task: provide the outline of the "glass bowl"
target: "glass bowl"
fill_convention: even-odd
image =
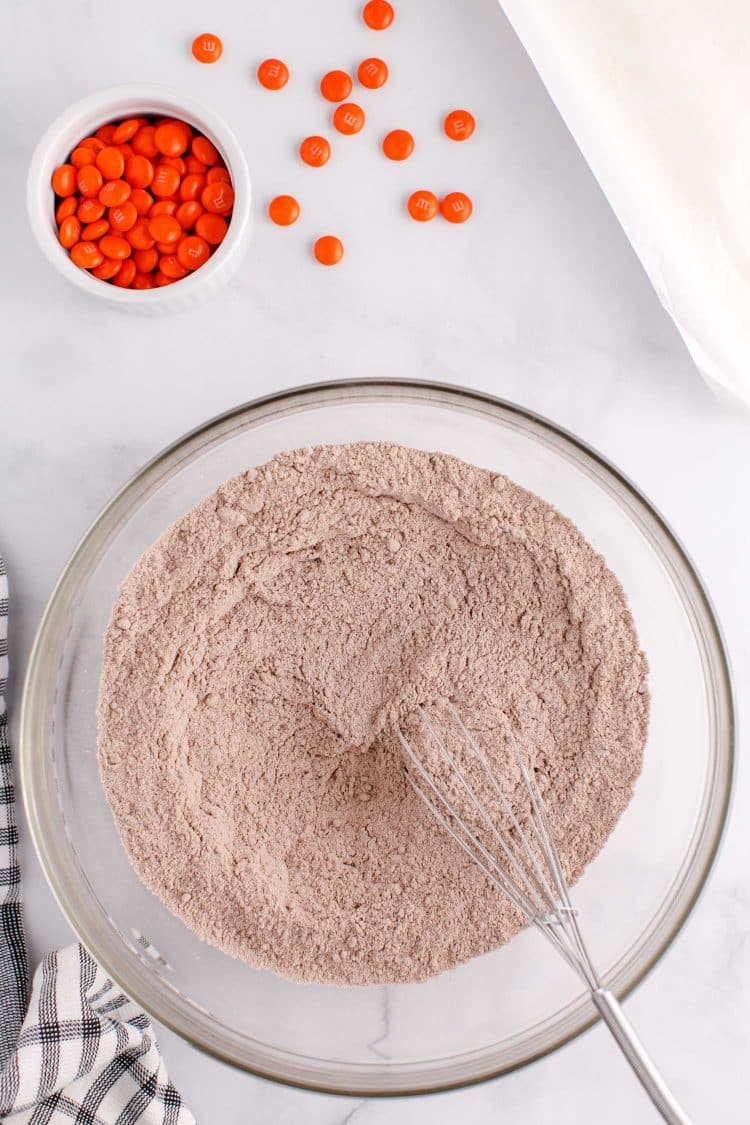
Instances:
[[[725,820],[733,771],[733,702],[727,660],[714,614],[691,563],[665,523],[635,488],[597,454],[548,422],[512,405],[465,390],[422,383],[379,381],[310,385],[242,406],[202,426],[164,451],[122,489],[87,532],[61,576],[40,625],[27,676],[21,718],[21,781],[35,846],[53,891],[81,940],[124,990],[157,1018],[197,1046],[252,1073],[319,1090],[357,1095],[427,1093],[495,1076],[545,1054],[589,1026],[595,1015],[579,981],[535,933],[524,931],[504,947],[423,984],[359,988],[301,985],[252,969],[203,943],[143,887],[126,860],[99,782],[96,753],[96,703],[105,625],[118,585],[143,551],[175,520],[227,478],[286,449],[315,443],[383,439],[449,453],[514,478],[571,517],[613,569],[625,588],[651,669],[652,716],[643,769],[632,801],[603,850],[574,890],[591,953],[607,985],[621,997],[643,978],[673,939],[693,905],[713,862]]]

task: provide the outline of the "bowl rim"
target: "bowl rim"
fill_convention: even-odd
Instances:
[[[60,274],[79,289],[93,296],[124,307],[153,308],[171,303],[177,294],[183,299],[203,290],[241,250],[250,225],[251,207],[251,181],[244,153],[233,131],[221,116],[200,101],[172,87],[156,83],[134,83],[109,87],[92,93],[72,103],[50,123],[35,147],[26,177],[26,208],[33,234],[44,255]],[[226,236],[216,251],[202,267],[179,281],[178,288],[172,286],[136,291],[106,284],[75,265],[60,244],[53,231],[55,195],[48,180],[67,147],[61,139],[76,127],[93,128],[96,120],[141,113],[159,113],[167,111],[184,114],[185,120],[201,129],[219,148],[230,172],[235,198],[233,212]],[[50,205],[53,223],[49,222],[46,200]]]
[[[651,948],[637,972],[625,983],[605,981],[621,1000],[642,983],[676,939],[704,891],[724,838],[733,795],[736,766],[736,698],[727,650],[717,615],[699,574],[685,548],[663,516],[632,481],[591,446],[544,416],[507,400],[466,387],[426,380],[368,378],[325,381],[294,387],[262,396],[216,415],[168,445],[125,482],[90,525],[71,554],[49,598],[36,633],[23,686],[19,732],[19,770],[21,790],[33,844],[48,885],[65,917],[84,945],[123,991],[155,1018],[203,1053],[259,1077],[287,1086],[347,1097],[405,1097],[467,1088],[511,1073],[550,1054],[594,1025],[600,1017],[576,1000],[553,1018],[566,1017],[566,1027],[550,1042],[515,1062],[491,1066],[474,1074],[400,1088],[371,1087],[361,1081],[355,1085],[336,1085],[253,1064],[213,1042],[198,1039],[161,1005],[149,1004],[127,981],[127,975],[113,970],[96,936],[79,923],[75,907],[56,878],[55,848],[45,840],[35,788],[35,761],[44,749],[43,740],[36,738],[34,718],[45,693],[39,684],[47,642],[60,601],[78,565],[117,510],[128,501],[138,501],[145,478],[168,465],[180,451],[186,454],[213,430],[221,429],[216,441],[223,440],[231,423],[262,408],[314,404],[316,397],[324,403],[346,392],[367,400],[373,395],[434,397],[470,409],[498,409],[565,441],[611,477],[653,521],[682,567],[696,601],[690,608],[700,614],[701,638],[711,650],[720,698],[719,717],[724,738],[719,740],[720,753],[707,780],[698,820],[688,849],[670,889],[688,884],[683,874],[695,867],[698,849],[701,858],[669,926],[658,912],[648,927],[666,932],[651,936]],[[277,1052],[296,1060],[294,1053],[274,1048]]]

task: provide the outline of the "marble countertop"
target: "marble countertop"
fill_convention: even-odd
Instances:
[[[715,400],[698,375],[603,197],[494,0],[408,0],[391,30],[378,37],[360,24],[356,0],[307,5],[290,0],[258,6],[227,0],[210,14],[193,0],[131,1],[126,10],[85,0],[9,2],[0,10],[0,31],[6,47],[2,71],[2,323],[0,541],[12,581],[11,714],[16,721],[20,683],[34,631],[56,576],[79,536],[118,486],[165,444],[207,418],[244,400],[295,384],[342,377],[416,377],[464,384],[519,402],[570,429],[602,451],[641,487],[675,528],[702,573],[723,625],[734,666],[740,713],[748,706],[750,607],[748,597],[750,441],[748,422]],[[49,122],[77,97],[116,82],[161,80],[207,101],[226,117],[246,149],[256,196],[256,223],[249,253],[237,277],[218,298],[187,314],[148,320],[119,315],[75,291],[54,273],[33,244],[24,211],[24,182],[32,148]],[[750,1053],[750,886],[746,860],[750,836],[750,783],[741,761],[731,824],[710,885],[676,943],[625,1007],[696,1122],[738,1121],[746,1117],[745,1070]],[[222,1067],[162,1029],[160,1038],[172,1076],[204,1125],[441,1123],[449,1121],[626,1125],[657,1120],[603,1029],[599,1026],[554,1055],[511,1076],[467,1091],[393,1102],[338,1099],[281,1088]],[[331,66],[350,67],[367,54],[382,54],[392,67],[390,86],[363,99],[371,126],[360,137],[341,139],[326,170],[301,168],[294,151],[300,136],[325,129],[325,110],[315,92],[316,79]],[[26,917],[32,960],[72,934],[50,895],[23,830]],[[466,227],[411,223],[402,212],[404,195],[421,186],[470,192],[476,213]],[[265,95],[251,79],[257,62],[270,54],[286,58],[296,79],[284,95]],[[479,128],[470,145],[452,145],[439,135],[442,114],[458,104],[475,109]],[[394,126],[410,127],[418,138],[415,156],[403,165],[388,164],[377,152],[377,137]],[[220,66],[200,68],[190,59],[186,44],[208,21],[227,47]],[[299,195],[304,215],[295,227],[277,230],[263,216],[268,198],[283,190]],[[327,272],[310,260],[310,242],[328,231],[340,234],[347,247],[343,265]]]

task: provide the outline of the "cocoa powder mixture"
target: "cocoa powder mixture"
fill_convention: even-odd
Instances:
[[[647,672],[622,587],[574,525],[544,501],[507,479],[452,458],[382,442],[294,450],[227,482],[170,528],[143,556],[122,584],[106,635],[99,704],[99,758],[103,784],[127,853],[142,881],[199,936],[251,964],[296,980],[355,984],[418,981],[498,946],[521,927],[520,917],[431,816],[407,782],[395,725],[411,723],[416,704],[433,709],[450,699],[488,748],[522,822],[529,813],[503,749],[503,713],[534,763],[568,874],[574,880],[599,851],[628,802],[640,769],[648,719]]]

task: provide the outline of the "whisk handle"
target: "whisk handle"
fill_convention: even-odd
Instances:
[[[640,1082],[664,1120],[669,1125],[691,1125],[690,1119],[676,1100],[660,1075],[634,1030],[615,996],[611,991],[600,988],[592,990],[592,999],[602,1018]]]

